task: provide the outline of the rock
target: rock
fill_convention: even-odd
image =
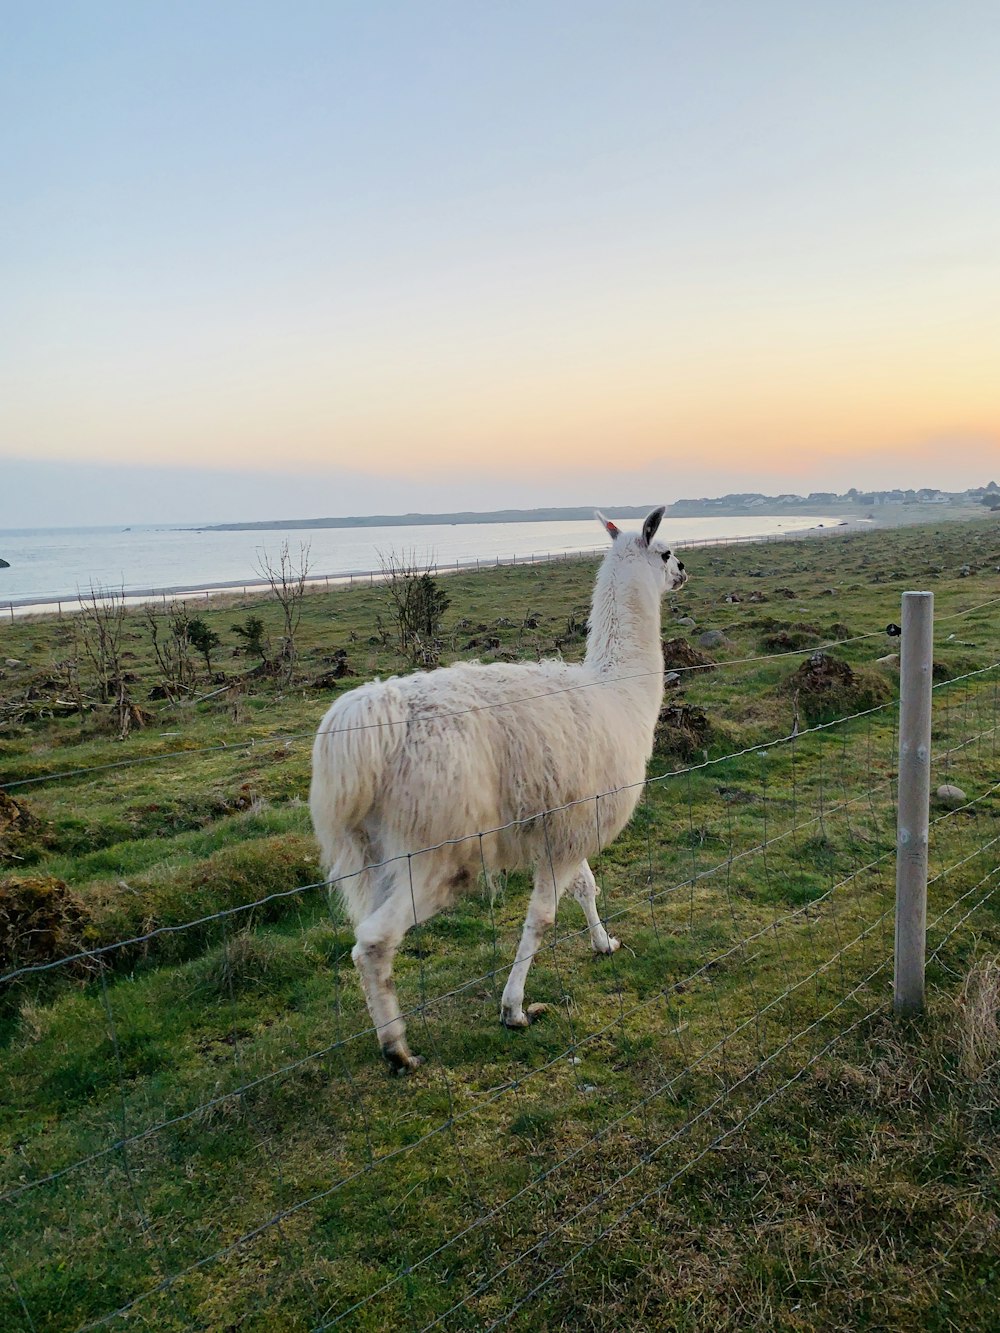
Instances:
[[[5,666],[9,668],[21,668],[25,663],[21,660],[13,658],[5,658]]]
[[[680,626],[691,627],[695,627],[697,623],[695,619],[689,616],[684,616],[677,619],[675,623]]]
[[[4,559],[0,558],[0,568],[9,568],[11,564]]]
[[[958,571],[959,577],[969,577],[971,574],[971,568],[969,564],[963,564]]]
[[[900,660],[898,654],[893,653],[876,659],[876,664],[888,667],[895,670],[899,670]]]
[[[740,595],[736,593],[730,593],[725,596],[724,601],[730,604],[736,604],[741,603],[742,599]]]
[[[668,671],[664,677],[664,684],[666,688],[673,688],[679,685],[681,681],[681,676],[679,672],[675,671]]]
[[[699,635],[698,640],[699,647],[709,649],[724,647],[728,641],[724,633],[717,630],[708,630]]]
[[[954,810],[965,804],[967,800],[965,792],[957,786],[949,784],[943,784],[936,790],[936,799],[939,804],[947,809]]]

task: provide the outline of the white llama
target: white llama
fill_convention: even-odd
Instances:
[[[585,910],[593,950],[612,954],[620,945],[601,924],[595,903],[596,885],[588,861],[621,832],[639,800],[663,695],[663,666],[660,636],[661,596],[687,582],[683,564],[653,539],[665,511],[662,506],[647,516],[640,535],[627,535],[598,513],[612,543],[596,577],[584,663],[461,664],[365,684],[340,697],[327,711],[314,742],[310,807],[328,879],[338,887],[356,932],[353,955],[383,1055],[401,1073],[421,1063],[409,1050],[392,976],[393,958],[407,930],[447,907],[485,871],[533,869],[534,881],[519,949],[502,996],[502,1022],[524,1028],[544,1005],[524,1006],[524,984],[533,958],[567,888]]]

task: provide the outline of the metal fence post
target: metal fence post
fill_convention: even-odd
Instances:
[[[905,1017],[920,1012],[924,1006],[926,917],[928,859],[933,643],[933,594],[929,592],[907,592],[902,595],[900,682],[900,698],[894,996],[894,1013]]]

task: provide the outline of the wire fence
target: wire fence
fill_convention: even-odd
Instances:
[[[409,1080],[388,1080],[351,960],[352,937],[323,879],[6,970],[0,982],[17,1015],[9,1085],[25,1096],[23,1128],[0,1172],[0,1313],[6,1328],[235,1327],[261,1310],[285,1327],[537,1327],[568,1282],[583,1281],[608,1241],[660,1224],[681,1181],[710,1171],[755,1120],[890,1008],[896,907],[899,705],[896,698],[848,714],[819,718],[762,742],[650,773],[627,833],[605,847],[601,819],[622,791],[600,791],[572,805],[593,810],[601,925],[622,947],[594,960],[592,931],[564,904],[542,947],[518,956],[525,897],[515,879],[411,929],[396,966],[400,1007],[426,1063]],[[927,959],[945,975],[961,973],[979,931],[1000,928],[999,659],[928,686],[934,795],[927,833]],[[549,1008],[526,1032],[506,1032],[498,1022],[501,988],[512,966],[531,963],[528,991]],[[405,869],[442,846],[472,848],[485,870],[501,827],[480,829],[365,869]],[[258,743],[246,740],[11,780],[6,789]],[[571,807],[533,812],[543,829]],[[798,652],[719,663],[749,665]],[[198,947],[161,951],[186,936]]]

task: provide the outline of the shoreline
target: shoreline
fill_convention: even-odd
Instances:
[[[974,506],[953,507],[926,504],[901,506],[855,507],[851,514],[836,509],[811,526],[780,532],[685,540],[683,550],[791,541],[839,534],[843,536],[930,523],[961,523],[989,517],[989,513]],[[186,598],[209,599],[266,592],[270,585],[266,579],[253,578],[224,581],[193,580],[173,585],[107,586],[113,593],[122,593],[125,605],[134,607],[152,602]],[[437,576],[528,564],[537,565],[590,556],[604,549],[601,543],[568,551],[454,560],[429,566]],[[29,595],[0,600],[0,616],[11,621],[24,616],[61,615],[65,612],[78,613],[85,597],[78,590],[61,594]],[[368,567],[313,574],[305,580],[310,590],[358,584],[374,585],[384,578],[382,571]],[[716,515],[720,517],[748,517],[742,513]]]
[[[268,591],[271,585],[265,578],[217,582],[195,581],[184,584],[156,587],[109,588],[114,595],[120,595],[125,606],[136,607],[155,602],[188,597],[222,600],[227,594],[247,596]],[[828,526],[822,523],[786,532],[700,539],[684,543],[685,551],[744,545],[754,545],[871,531],[876,526],[865,518],[838,519]],[[564,552],[454,561],[429,567],[436,577],[528,565],[542,565],[587,558],[603,551],[605,546],[599,543],[592,546]],[[89,597],[78,592],[41,597],[29,595],[0,602],[0,614],[12,620],[21,617],[78,613]],[[337,587],[370,586],[384,581],[383,570],[359,569],[308,575],[306,587],[313,591]]]

